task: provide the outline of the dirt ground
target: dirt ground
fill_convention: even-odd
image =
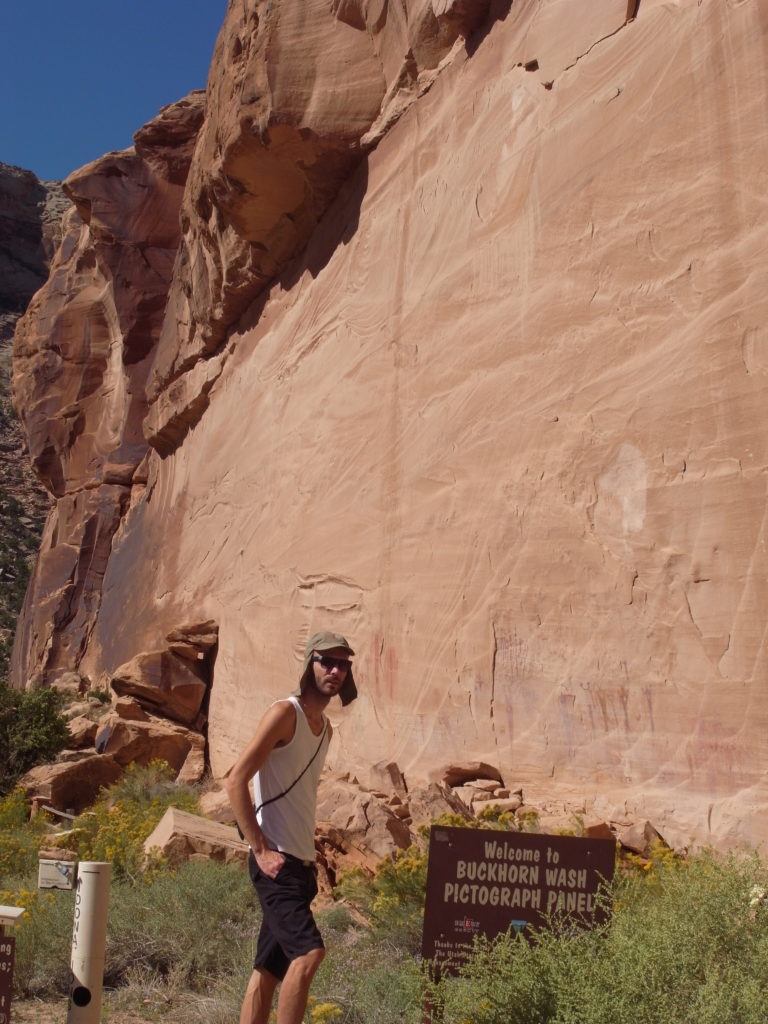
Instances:
[[[66,1024],[68,1007],[67,1000],[63,999],[55,1002],[48,1002],[32,999],[33,1000],[14,1001],[11,1008],[11,1015],[10,1024]],[[101,1018],[104,1024],[156,1024],[157,1018],[150,1019],[137,1016],[133,1013],[110,1008],[107,1001],[103,1004]]]

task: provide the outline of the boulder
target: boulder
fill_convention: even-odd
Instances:
[[[70,747],[77,749],[93,746],[98,728],[97,723],[90,719],[82,715],[78,715],[68,721],[68,727],[70,734]]]
[[[77,861],[77,854],[73,851],[66,849],[53,846],[49,847],[42,846],[38,848],[38,858],[43,861],[43,859],[71,863]],[[55,835],[45,837],[45,839],[56,839]]]
[[[368,781],[370,789],[374,791],[395,792],[402,796],[407,795],[407,788],[404,777],[397,764],[391,761],[382,760],[371,766],[368,773]]]
[[[468,786],[456,786],[458,787],[453,787],[451,791],[454,796],[461,800],[467,809],[471,810],[473,801],[474,801],[477,794],[476,790]]]
[[[435,781],[441,781],[449,787],[460,786],[479,780],[490,780],[500,785],[503,781],[500,771],[495,767],[484,762],[476,761],[472,762],[459,762],[450,764],[444,768],[433,771],[429,776]]]
[[[234,824],[235,818],[227,793],[222,789],[212,789],[201,796],[199,800],[199,808],[202,814],[206,817],[224,824]]]
[[[167,810],[154,830],[144,843],[145,856],[162,855],[173,867],[192,858],[213,860],[225,863],[237,862],[245,864],[248,856],[248,846],[239,837],[235,828],[183,811],[171,806]]]
[[[602,819],[598,818],[586,818],[583,823],[583,833],[584,837],[592,839],[614,839],[615,835],[614,831],[610,824]]]
[[[119,779],[123,771],[121,763],[114,756],[93,754],[76,761],[37,766],[21,778],[20,783],[29,799],[46,803],[58,810],[80,813],[93,803],[102,788],[107,788]]]
[[[218,643],[218,625],[211,619],[201,623],[194,623],[177,628],[169,632],[166,636],[169,651],[178,656],[196,664],[205,661],[215,649]]]
[[[656,845],[667,846],[667,844],[661,835],[648,820],[635,823],[618,831],[616,837],[622,847],[643,857],[648,857]]]
[[[508,797],[499,797],[493,794],[488,800],[482,802],[482,807],[495,808],[504,811],[516,812],[522,807],[522,801],[518,796]]]
[[[79,761],[90,758],[93,754],[93,750],[81,749],[71,747],[62,749],[56,756],[54,763],[58,764],[63,763],[67,763]]]
[[[497,793],[501,796],[499,782],[494,779],[485,779],[480,778],[471,780],[464,783],[468,787],[485,794],[493,794]],[[505,793],[502,795],[509,795]]]
[[[345,835],[350,845],[379,859],[389,855],[398,849],[406,849],[413,841],[408,827],[382,799],[352,783],[337,779],[323,779],[318,789],[317,820],[319,828],[334,828]]]
[[[457,814],[466,820],[470,820],[472,815],[467,806],[461,798],[455,795],[453,790],[447,786],[436,783],[432,783],[425,787],[416,787],[409,793],[409,804],[414,828],[420,825],[427,825],[440,816],[446,814]]]
[[[181,770],[191,750],[199,745],[199,735],[177,723],[151,716],[147,721],[125,720],[111,711],[100,720],[95,743],[98,753],[112,756],[117,763],[124,767],[132,763],[147,764],[153,760],[165,760],[177,773]]]
[[[200,782],[204,776],[206,769],[205,750],[206,746],[204,737],[197,733],[189,733],[190,745],[189,750],[176,778],[177,784],[194,785]]]
[[[112,706],[114,713],[120,718],[127,721],[149,721],[151,717],[138,700],[133,697],[127,696],[117,697]]]
[[[197,719],[206,691],[206,684],[199,672],[186,657],[180,657],[171,651],[155,651],[138,655],[117,670],[111,679],[111,687],[120,696],[130,695],[144,705],[187,724],[191,724]]]
[[[318,884],[319,891],[318,900],[321,905],[331,905],[334,901],[334,889],[342,872],[358,868],[371,877],[382,859],[368,849],[355,845],[345,832],[327,823],[320,822],[317,827],[315,835],[315,843],[317,852]]]

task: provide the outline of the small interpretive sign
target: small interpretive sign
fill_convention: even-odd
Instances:
[[[15,943],[15,938],[2,935],[2,929],[0,929],[0,1024],[11,1024],[11,1003],[13,991],[13,978]]]
[[[607,909],[597,898],[598,889],[613,878],[616,843],[612,840],[435,826],[430,831],[429,858],[422,949],[423,957],[444,971],[459,968],[471,952],[476,935],[492,938],[510,929],[521,932],[546,925],[549,915],[562,913],[587,928],[605,920]]]

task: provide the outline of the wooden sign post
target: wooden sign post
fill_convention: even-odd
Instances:
[[[15,946],[15,937],[5,934],[7,927],[13,927],[24,912],[24,908],[18,907],[0,906],[0,1024],[11,1024],[11,1006],[13,994],[13,977]]]

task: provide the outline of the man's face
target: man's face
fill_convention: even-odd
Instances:
[[[342,647],[332,649],[328,651],[314,652],[312,661],[315,686],[319,693],[328,698],[337,695],[347,676],[350,663],[348,651]]]

